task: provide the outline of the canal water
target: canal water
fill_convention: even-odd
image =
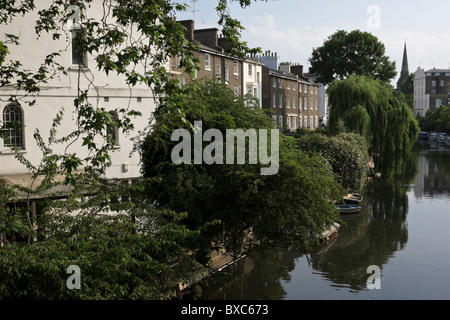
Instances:
[[[293,300],[312,299],[316,300],[355,299],[381,299],[385,300],[404,299],[450,299],[450,149],[432,149],[428,146],[419,146],[414,149],[407,174],[393,182],[387,183],[380,177],[368,183],[363,192],[364,199],[361,212],[356,214],[341,215],[343,221],[337,239],[327,247],[315,252],[303,252],[271,247],[261,247],[249,253],[247,257],[240,260],[234,268],[229,268],[210,277],[202,289],[203,294],[202,299],[227,300]]]

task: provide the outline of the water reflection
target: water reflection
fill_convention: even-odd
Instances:
[[[423,197],[427,198],[442,197],[448,197],[450,190],[450,186],[447,181],[450,181],[450,163],[447,150],[441,150],[443,149],[431,150],[424,149],[427,147],[423,147],[418,150],[423,156],[419,157],[418,163],[419,173],[414,188],[414,194],[417,199],[421,199]]]
[[[408,172],[400,178],[387,182],[382,179],[376,179],[368,183],[363,193],[364,201],[360,214],[342,216],[343,221],[339,236],[330,246],[319,252],[299,252],[266,247],[257,249],[233,269],[212,276],[203,286],[203,299],[321,299],[374,298],[381,297],[387,299],[398,297],[408,298],[413,295],[410,280],[405,286],[401,282],[411,278],[417,280],[417,266],[412,265],[411,261],[419,261],[420,265],[429,264],[442,272],[446,279],[450,278],[447,262],[450,258],[447,247],[450,237],[446,226],[438,226],[448,221],[448,214],[436,218],[444,220],[426,220],[432,230],[426,230],[430,234],[439,233],[442,239],[441,244],[430,249],[429,240],[418,237],[417,233],[410,235],[412,229],[408,224],[408,216],[422,208],[410,208],[410,197],[441,207],[443,203],[437,203],[438,199],[448,199],[450,184],[450,152],[419,148],[412,153],[408,166]],[[394,281],[384,281],[384,290],[367,290],[368,268],[371,264],[382,268],[390,268]],[[416,292],[434,290],[432,283],[442,283],[437,297],[450,296],[450,291],[442,280],[442,273],[437,279],[428,271],[429,281],[423,280]],[[397,270],[393,262],[409,246],[407,258]],[[424,251],[431,256],[425,261],[421,259]],[[426,225],[422,221],[413,221],[422,228]],[[442,265],[436,266],[431,264],[437,261]],[[416,240],[409,244],[412,235]],[[428,282],[431,288],[424,288]],[[425,216],[420,212],[419,217]]]

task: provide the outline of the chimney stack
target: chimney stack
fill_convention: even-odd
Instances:
[[[189,41],[193,41],[194,39],[194,21],[192,20],[182,20],[184,21],[179,21],[179,22],[182,26],[186,28],[185,33],[186,39]]]

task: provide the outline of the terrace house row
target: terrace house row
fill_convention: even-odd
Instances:
[[[184,20],[179,22],[185,28],[186,38],[196,43],[200,49],[192,53],[199,61],[200,70],[195,72],[194,79],[220,79],[237,95],[251,94],[258,100],[261,107],[266,110],[278,128],[287,131],[294,131],[298,128],[307,128],[314,129],[319,126],[319,84],[312,81],[303,74],[303,66],[289,63],[280,63],[276,54],[267,54],[260,56],[254,56],[243,59],[226,55],[226,39],[219,37],[217,28],[199,29],[195,31],[194,20]],[[177,60],[175,56],[170,63],[170,69],[173,76],[179,78],[183,84],[191,81],[190,76],[178,67]]]
[[[262,108],[268,111],[277,127],[287,131],[294,131],[298,128],[303,128],[314,129],[319,127],[319,84],[313,82],[303,74],[303,66],[299,64],[292,64],[288,62],[279,63],[278,54],[268,51],[263,55],[254,58],[264,63],[263,72],[263,91]]]
[[[184,20],[178,22],[186,28],[185,33],[188,40],[196,43],[200,49],[192,53],[199,61],[200,70],[195,71],[194,79],[217,79],[224,82],[236,95],[241,95],[250,94],[258,100],[261,105],[262,93],[262,63],[250,58],[244,59],[225,54],[227,48],[226,39],[219,36],[217,28],[211,28],[194,30],[194,20]],[[178,67],[176,58],[173,58],[170,64],[170,70],[173,76],[179,78],[183,84],[187,83],[191,81],[190,76]]]

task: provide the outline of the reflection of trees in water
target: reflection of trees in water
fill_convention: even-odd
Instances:
[[[284,298],[286,294],[280,280],[290,281],[290,273],[295,267],[295,259],[301,256],[300,252],[275,249],[266,247],[261,247],[253,251],[247,257],[236,264],[236,271],[231,267],[226,270],[216,274],[203,284],[203,295],[209,299],[255,299],[280,300]]]
[[[402,179],[394,179],[389,182],[385,182],[381,179],[376,179],[368,183],[364,192],[363,207],[358,219],[344,219],[345,223],[341,229],[339,240],[324,254],[311,254],[312,267],[320,272],[336,286],[345,286],[357,291],[365,289],[367,280],[371,274],[366,273],[369,265],[376,265],[381,268],[396,251],[404,248],[408,239],[408,232],[406,222],[408,210],[408,186],[413,180],[417,170],[417,159],[411,156],[408,174]]]
[[[408,197],[407,192],[416,179],[418,164],[418,155],[415,151],[408,159],[408,172],[401,177],[387,182],[382,179],[376,179],[368,183],[363,193],[364,197],[362,212],[358,215],[347,215],[341,227],[339,237],[325,252],[317,253],[308,253],[307,256],[310,266],[331,282],[332,287],[343,287],[358,291],[366,289],[368,276],[367,269],[369,265],[383,266],[395,252],[404,248],[408,240],[408,232],[406,222],[408,210]],[[222,273],[211,278],[203,289],[207,299],[283,299],[286,294],[281,282],[290,280],[290,273],[295,267],[296,259],[303,255],[297,252],[264,248],[258,248],[238,265],[235,272]],[[446,173],[450,172],[449,165],[439,158],[437,163],[440,171],[443,167]]]

